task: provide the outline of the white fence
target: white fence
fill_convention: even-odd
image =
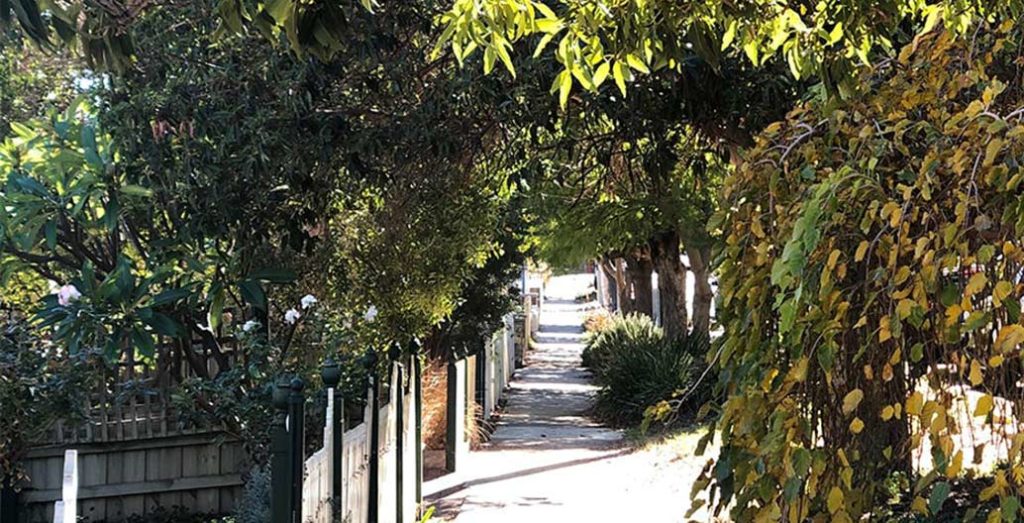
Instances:
[[[363,422],[343,434],[341,465],[342,491],[337,497],[332,491],[332,466],[338,462],[331,454],[334,425],[333,410],[335,391],[329,388],[324,446],[306,460],[303,487],[302,514],[306,523],[331,523],[334,510],[340,511],[341,519],[349,523],[363,523],[368,521],[371,432],[367,427],[372,419],[371,404],[368,400]],[[396,522],[398,503],[403,503],[402,523],[415,521],[416,504],[415,421],[415,388],[409,380],[410,373],[399,371],[399,364],[395,363],[392,370],[388,402],[378,410],[379,443],[377,452],[379,467],[377,507],[380,521]],[[402,463],[398,463],[397,451],[399,402],[401,401],[403,454]],[[398,499],[399,488],[397,471],[400,465],[403,469],[401,490],[403,499]],[[338,507],[331,501],[336,498]]]
[[[483,360],[484,367],[478,371],[483,373],[483,389],[480,395],[482,399],[482,414],[484,419],[490,419],[495,413],[505,395],[515,369],[516,351],[514,344],[514,316],[510,314],[504,317],[502,328],[498,329],[489,339],[485,340]]]
[[[64,459],[62,489],[62,498],[54,503],[54,510],[53,523],[73,523],[77,522],[78,509],[77,505],[79,481],[78,462],[78,454],[77,450],[66,450]]]

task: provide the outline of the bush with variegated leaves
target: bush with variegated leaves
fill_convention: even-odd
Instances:
[[[863,79],[864,92],[844,102],[811,102],[794,110],[785,121],[769,126],[726,184],[724,213],[717,224],[726,239],[720,282],[720,315],[726,334],[717,352],[725,401],[717,424],[723,440],[718,459],[707,467],[694,493],[711,493],[713,504],[739,521],[875,521],[897,504],[928,518],[963,509],[961,520],[1012,521],[1019,516],[1024,484],[1022,357],[1021,276],[1024,263],[1024,93],[1022,31],[1007,23],[1000,27],[982,26],[972,37],[957,40],[938,30],[921,36],[892,60],[879,62]],[[991,475],[973,502],[961,509],[948,499],[956,478],[968,474]],[[908,478],[893,496],[893,478]]]

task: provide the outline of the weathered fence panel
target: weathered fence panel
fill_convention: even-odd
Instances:
[[[191,434],[158,438],[83,444],[77,444],[79,477],[77,515],[84,521],[119,521],[133,515],[144,516],[161,507],[185,506],[199,513],[231,513],[241,491],[244,454],[241,444],[218,432],[202,434]],[[53,521],[53,509],[55,502],[64,498],[64,445],[54,445],[30,449],[24,462],[30,478],[21,494],[22,513],[19,519],[26,523],[48,523]]]
[[[195,376],[195,369],[183,363],[181,351],[169,343],[158,347],[155,363],[136,361],[130,353],[106,370],[95,388],[82,394],[86,412],[84,422],[72,425],[58,420],[37,441],[21,461],[30,478],[19,486],[17,523],[52,522],[55,502],[62,498],[63,454],[69,448],[78,449],[79,477],[77,515],[81,521],[120,521],[132,516],[144,517],[159,508],[180,507],[194,513],[222,514],[231,512],[241,491],[244,452],[240,444],[209,419],[183,419],[172,406],[171,395],[178,383]],[[234,363],[237,353],[230,347],[221,347],[224,353],[214,356],[197,341],[193,347],[196,361],[212,376]],[[64,510],[69,514],[70,508],[65,499]]]

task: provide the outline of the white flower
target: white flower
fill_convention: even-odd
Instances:
[[[377,308],[372,304],[367,310],[364,316],[365,321],[369,322],[373,322],[377,316],[378,312]]]
[[[242,327],[243,332],[250,332],[260,324],[257,321],[253,320],[249,320],[244,323]]]
[[[293,308],[288,310],[285,314],[284,319],[286,323],[294,325],[301,316],[301,312]]]
[[[313,295],[308,294],[302,298],[300,302],[303,310],[308,309],[317,303],[318,301]]]
[[[57,290],[58,302],[61,306],[67,306],[72,302],[76,301],[81,298],[81,292],[73,285],[69,284],[61,287]]]

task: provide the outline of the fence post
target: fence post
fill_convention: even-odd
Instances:
[[[476,352],[477,356],[476,361],[476,386],[477,388],[474,400],[480,405],[481,413],[481,420],[486,419],[489,408],[489,387],[488,383],[490,374],[489,369],[491,362],[486,336],[479,339],[479,346]]]
[[[458,374],[455,357],[448,361],[447,372],[446,430],[445,447],[446,469],[449,473],[455,472],[457,464],[457,439],[458,383]]]
[[[293,523],[294,504],[292,498],[294,494],[292,475],[293,471],[291,455],[292,448],[288,428],[288,420],[290,385],[287,381],[281,381],[276,384],[273,391],[273,405],[276,412],[272,425],[271,446],[271,482],[272,488],[271,505],[272,523]]]
[[[378,358],[375,349],[371,348],[364,359],[364,364],[368,371],[368,386],[370,390],[370,407],[371,413],[369,421],[370,442],[368,470],[369,470],[368,515],[368,523],[378,523],[379,517],[379,449],[380,440],[379,425],[379,393],[377,369]]]
[[[422,426],[422,364],[420,352],[421,347],[418,340],[413,340],[411,350],[413,362],[413,371],[415,410],[415,468],[416,473],[415,494],[416,518],[422,517],[422,511],[423,455]]]
[[[0,521],[18,521],[18,513],[17,494],[14,489],[14,478],[4,478],[0,477]]]
[[[65,451],[62,486],[63,516],[63,523],[76,523],[78,514],[77,507],[78,488],[79,484],[78,461],[77,450],[70,449]]]
[[[303,395],[305,384],[301,379],[296,377],[290,382],[289,409],[289,427],[291,451],[292,482],[291,487],[293,492],[292,496],[293,504],[294,523],[302,523],[302,501],[305,457],[304,424],[304,407],[305,399]]]
[[[391,347],[389,355],[393,363],[395,375],[394,383],[397,389],[392,395],[395,402],[395,437],[396,491],[396,523],[404,523],[404,429],[404,377],[405,371],[402,361],[402,350],[399,343],[395,342]]]
[[[331,521],[340,522],[343,509],[342,492],[343,448],[343,435],[345,428],[343,395],[339,393],[338,387],[341,376],[341,366],[332,358],[328,357],[325,361],[321,374],[324,383],[328,390],[328,402],[331,410],[329,414],[331,426],[331,440],[325,443],[330,446],[329,463],[331,484],[330,489]]]

